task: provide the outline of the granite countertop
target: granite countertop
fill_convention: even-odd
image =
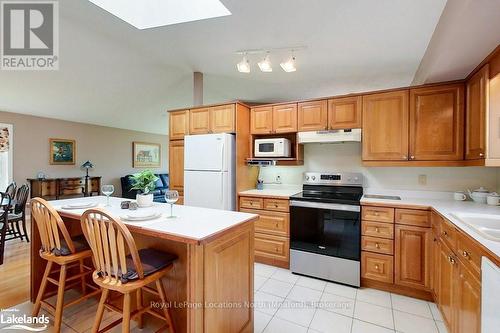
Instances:
[[[432,208],[454,224],[455,226],[463,231],[488,249],[500,259],[500,242],[488,239],[466,224],[451,214],[466,213],[500,215],[500,206],[492,206],[484,204],[476,203],[472,201],[456,201],[452,199],[452,194],[445,195],[441,195],[430,192],[426,195],[425,192],[421,195],[414,192],[407,196],[403,193],[395,193],[391,191],[390,195],[399,195],[401,200],[376,199],[363,197],[360,204],[374,204],[391,206],[395,207],[400,206],[413,206],[425,208]],[[379,193],[382,194],[389,194],[387,193]]]
[[[160,217],[154,220],[138,222],[121,221],[132,228],[134,232],[149,234],[153,234],[160,238],[173,239],[187,243],[202,243],[208,239],[212,239],[222,232],[237,226],[256,219],[258,215],[246,213],[178,205],[174,205],[173,212],[177,218],[169,219],[165,218],[170,214],[170,205],[165,203],[157,203],[155,202],[152,207],[138,209],[142,211],[157,211],[163,213]],[[98,203],[98,208],[103,209],[112,216],[119,218],[134,211],[125,210],[120,208],[120,203],[128,199],[114,197],[110,197],[110,203],[111,207],[105,207],[106,199],[104,196],[96,196],[80,198],[50,201],[56,210],[63,216],[75,219],[79,219],[86,209],[63,209],[62,206],[78,203]]]

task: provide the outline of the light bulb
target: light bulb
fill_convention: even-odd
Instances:
[[[258,63],[258,65],[261,71],[264,72],[272,72],[272,68],[271,63],[269,57],[269,53],[263,60]]]
[[[281,68],[286,72],[295,72],[297,69],[295,65],[295,58],[293,55],[291,58],[284,62],[280,63]]]
[[[242,73],[250,73],[250,67],[248,59],[244,56],[241,62],[238,63],[237,66],[238,71]]]

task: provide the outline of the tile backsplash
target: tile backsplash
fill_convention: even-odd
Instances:
[[[483,186],[493,191],[500,189],[500,168],[472,167],[363,167],[361,160],[361,145],[357,143],[345,143],[343,144],[309,144],[305,145],[304,165],[295,167],[265,167],[260,170],[261,177],[267,183],[275,182],[279,174],[282,184],[300,184],[302,180],[302,172],[307,171],[342,171],[361,172],[365,178],[365,187],[387,189],[423,190],[434,191],[454,191]],[[423,177],[427,180],[422,182]]]

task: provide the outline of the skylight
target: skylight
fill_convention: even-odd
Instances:
[[[88,0],[91,2],[119,18],[139,29],[145,29],[175,24],[194,21],[231,15],[231,12],[218,0],[121,0]]]

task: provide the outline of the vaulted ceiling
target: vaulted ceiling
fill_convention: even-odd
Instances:
[[[457,2],[476,8],[478,31],[491,28],[482,16],[493,12],[498,2],[486,0],[468,1],[425,0],[327,0],[307,1],[297,0],[253,1],[221,0],[233,15],[217,18],[140,31],[85,0],[60,0],[60,71],[18,72],[0,71],[0,110],[165,134],[167,130],[166,109],[185,107],[192,104],[192,72],[204,72],[204,103],[213,103],[239,99],[254,102],[270,102],[308,98],[409,85],[417,78],[423,82],[438,78],[464,77],[491,49],[492,39],[499,43],[498,28],[479,46],[465,56],[451,58],[462,63],[452,66],[428,48],[443,11],[453,18],[457,17]],[[274,69],[273,73],[261,73],[257,66],[258,56],[250,56],[252,71],[249,75],[236,72],[235,64],[242,59],[234,52],[243,49],[263,49],[305,45],[305,49],[296,53],[298,70],[294,73],[283,73],[278,64],[289,54],[284,51],[270,53]],[[448,18],[438,37],[454,45],[455,54],[461,48],[470,49],[468,40],[454,41],[460,46],[445,38],[457,20]],[[484,10],[480,10],[482,2],[494,4]],[[448,65],[445,75],[434,75]]]

